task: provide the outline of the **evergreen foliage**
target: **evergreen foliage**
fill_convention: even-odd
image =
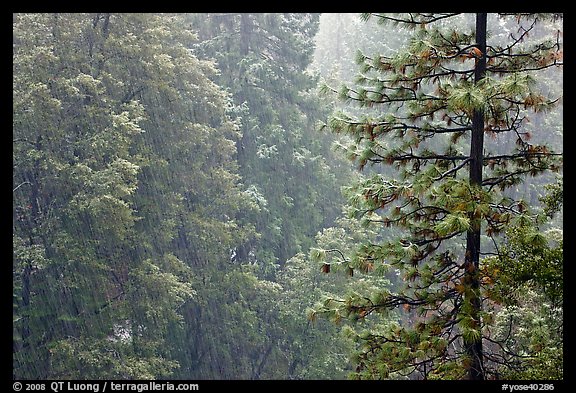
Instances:
[[[378,169],[349,189],[352,215],[369,226],[381,228],[382,241],[362,243],[350,258],[363,260],[362,264],[397,270],[405,283],[379,297],[348,298],[346,309],[355,309],[359,318],[367,318],[375,311],[402,310],[406,318],[403,323],[387,325],[376,331],[368,331],[357,337],[362,349],[357,359],[357,378],[384,378],[406,376],[413,378],[478,379],[493,378],[512,365],[502,358],[502,347],[482,347],[483,342],[492,340],[490,304],[496,300],[486,296],[484,269],[480,256],[494,251],[480,241],[482,235],[496,246],[496,253],[503,256],[497,235],[512,225],[521,227],[535,220],[526,202],[510,192],[527,177],[561,169],[561,155],[546,145],[533,142],[532,134],[545,133],[545,129],[533,130],[526,126],[530,114],[550,111],[559,104],[559,97],[549,97],[536,90],[539,71],[562,66],[561,32],[554,27],[558,15],[515,15],[517,26],[504,43],[480,40],[484,30],[477,15],[475,29],[472,15],[442,14],[411,14],[407,15],[365,14],[363,18],[410,28],[412,35],[403,51],[370,55],[359,52],[356,59],[361,68],[353,87],[326,88],[354,108],[348,114],[342,111],[332,116],[328,124],[332,131],[350,136],[350,143],[343,150],[361,169],[389,165],[396,169],[396,175]],[[528,234],[530,243],[544,245],[544,236],[535,230]],[[556,289],[561,276],[554,275],[542,280]],[[490,27],[509,15],[490,17]],[[483,143],[485,135],[498,140],[500,144]],[[509,277],[514,282],[522,283],[519,274]],[[538,252],[533,249],[525,248],[527,256]],[[398,228],[389,236],[385,235],[389,228]],[[544,33],[535,28],[545,24]],[[538,37],[528,40],[530,32]]]
[[[311,334],[299,303],[284,301],[284,291],[297,286],[281,269],[298,251],[306,252],[316,232],[336,217],[340,200],[338,180],[333,170],[339,161],[330,151],[330,140],[315,138],[316,122],[324,112],[315,95],[315,78],[306,72],[313,49],[312,40],[318,26],[318,15],[298,14],[187,15],[183,14],[14,14],[14,145],[13,262],[14,378],[84,379],[231,378],[250,379],[303,377],[320,334]]]
[[[336,167],[330,160],[337,161],[330,150],[331,138],[318,138],[316,131],[318,123],[327,113],[315,96],[316,79],[306,71],[313,54],[313,42],[318,26],[319,15],[315,14],[204,14],[191,16],[191,22],[197,26],[201,40],[194,48],[198,56],[215,60],[221,72],[216,81],[229,91],[238,114],[242,118],[241,135],[237,140],[237,159],[244,184],[258,195],[267,207],[255,216],[244,215],[238,218],[242,221],[256,222],[256,228],[260,236],[235,250],[235,260],[240,263],[249,262],[265,265],[268,279],[273,277],[273,267],[282,265],[297,252],[305,252],[310,247],[312,238],[319,229],[330,224],[339,212],[341,201],[335,192],[339,187],[336,174],[327,169]]]
[[[201,265],[223,263],[228,259],[230,247],[254,231],[232,220],[235,211],[256,208],[244,196],[232,156],[238,128],[225,110],[230,106],[226,94],[208,78],[216,71],[212,63],[196,59],[182,44],[195,36],[179,24],[180,17],[167,15],[112,14],[24,14],[15,16],[14,85],[14,290],[15,308],[14,375],[20,378],[124,378],[147,379],[172,376],[179,364],[170,353],[174,332],[185,329],[185,311],[200,302],[201,283],[209,274],[198,269]]]
[[[472,15],[432,14],[384,15],[265,13],[150,14],[130,13],[18,13],[13,15],[13,379],[26,379],[271,379],[464,378],[479,367],[472,354],[482,342],[483,378],[558,379],[563,377],[563,329],[562,154],[561,88],[562,40],[559,15],[530,14],[490,16],[487,45],[480,55]],[[485,141],[479,161],[470,152],[479,146],[469,136],[483,118]],[[478,262],[467,256],[472,234],[482,247]],[[480,162],[481,178],[468,175],[473,162]],[[476,72],[482,59],[486,61],[485,76]]]
[[[330,149],[331,139],[317,138],[317,121],[327,113],[315,96],[316,79],[305,71],[311,60],[313,48],[312,42],[318,27],[318,15],[308,14],[205,14],[187,16],[189,22],[197,28],[200,40],[190,47],[201,58],[214,60],[220,72],[213,80],[226,89],[231,99],[233,110],[240,124],[240,132],[235,140],[237,148],[236,159],[243,184],[251,200],[258,206],[257,210],[245,209],[236,213],[235,220],[253,225],[257,234],[231,248],[233,266],[226,269],[240,269],[247,280],[247,287],[238,289],[239,296],[245,296],[245,291],[254,292],[254,298],[243,297],[244,306],[227,311],[234,337],[214,322],[211,328],[218,332],[211,335],[212,347],[219,348],[224,343],[242,348],[247,352],[230,351],[230,367],[245,363],[252,364],[251,369],[237,373],[244,378],[303,378],[311,361],[315,361],[310,348],[319,348],[318,335],[310,330],[304,314],[295,312],[305,300],[301,295],[295,296],[300,302],[287,302],[283,299],[294,284],[283,268],[295,254],[307,251],[315,234],[337,216],[339,206],[343,201],[337,191],[346,178],[338,179],[335,173],[339,160]],[[217,304],[212,318],[216,321],[222,314]],[[255,329],[260,332],[252,337],[244,333]],[[220,375],[208,370],[203,376],[214,377]],[[222,358],[218,355],[212,359],[221,366]],[[279,286],[272,293],[267,292],[272,284]],[[305,281],[311,277],[302,273],[300,280]]]

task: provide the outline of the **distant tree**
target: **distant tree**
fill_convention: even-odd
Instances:
[[[203,265],[200,274],[210,277],[203,286],[198,307],[186,313],[186,325],[196,327],[181,332],[173,341],[174,350],[182,366],[176,377],[189,378],[280,379],[302,377],[311,363],[317,360],[318,368],[323,365],[324,355],[317,359],[310,355],[310,348],[319,349],[323,338],[318,332],[309,329],[299,301],[286,301],[284,292],[304,287],[309,275],[289,278],[283,267],[299,252],[307,252],[316,233],[336,217],[343,202],[338,185],[344,184],[344,175],[340,179],[333,169],[343,162],[331,149],[332,137],[318,138],[318,123],[328,112],[317,96],[317,80],[307,69],[312,59],[313,39],[318,27],[318,14],[264,13],[209,13],[183,15],[188,25],[198,32],[198,40],[189,41],[189,49],[200,59],[214,61],[218,71],[211,79],[229,93],[230,112],[238,124],[238,132],[234,138],[236,149],[231,156],[235,159],[246,199],[255,205],[257,209],[230,210],[229,217],[240,226],[253,228],[255,233],[248,234],[239,242],[213,247],[228,252],[221,265]],[[340,173],[349,173],[345,166]]]
[[[530,114],[546,111],[561,103],[560,99],[537,92],[539,73],[552,67],[562,67],[561,31],[553,26],[562,15],[519,14],[475,15],[413,13],[406,15],[364,14],[365,19],[376,18],[379,22],[406,26],[414,32],[406,48],[392,55],[358,55],[361,72],[355,87],[344,87],[338,91],[341,98],[366,110],[370,115],[352,117],[340,112],[329,120],[330,129],[353,138],[346,154],[357,161],[359,167],[389,165],[398,170],[395,177],[377,171],[352,188],[351,204],[357,209],[353,215],[369,225],[381,227],[383,233],[394,226],[399,231],[395,239],[362,243],[352,258],[345,258],[342,262],[355,261],[355,268],[382,266],[400,271],[404,284],[399,290],[384,289],[377,295],[349,299],[343,306],[363,320],[372,314],[394,310],[409,316],[412,323],[393,324],[382,331],[373,331],[357,337],[363,351],[357,359],[357,378],[384,378],[406,375],[421,378],[481,379],[494,378],[500,367],[498,349],[484,345],[492,339],[489,327],[493,315],[486,305],[496,302],[485,289],[490,279],[483,266],[481,256],[498,252],[497,235],[509,226],[533,220],[528,204],[519,197],[511,197],[508,191],[527,177],[561,169],[561,155],[545,144],[533,143],[532,134],[545,133],[546,129],[526,131]],[[490,42],[491,32],[497,30],[499,18],[515,18],[518,28],[506,37],[506,42]],[[485,135],[502,143],[485,143]],[[490,241],[481,244],[481,236]]]
[[[237,160],[244,184],[259,201],[262,208],[259,213],[247,212],[238,216],[240,220],[255,223],[259,236],[234,250],[234,258],[238,263],[251,262],[263,267],[269,279],[273,277],[275,270],[298,252],[307,252],[316,231],[331,224],[339,212],[342,201],[338,192],[333,192],[340,182],[331,169],[337,161],[330,149],[331,138],[317,138],[318,123],[328,112],[316,96],[317,79],[307,71],[314,49],[313,41],[318,28],[319,14],[267,13],[212,13],[189,15],[192,24],[198,31],[200,41],[191,47],[200,58],[214,59],[221,73],[215,80],[230,92],[237,114],[241,119],[241,133],[237,141]]]
[[[359,50],[365,53],[384,50],[393,53],[401,49],[409,37],[409,30],[400,26],[388,26],[377,28],[369,28],[359,13],[321,13],[320,18],[320,26],[315,39],[316,47],[314,55],[314,60],[311,65],[323,77],[328,80],[339,81],[347,84],[353,82],[357,73],[357,67],[354,54]]]

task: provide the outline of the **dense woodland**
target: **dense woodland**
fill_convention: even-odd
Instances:
[[[563,19],[561,14],[378,14],[205,13],[199,14],[30,13],[13,15],[13,373],[15,379],[540,379],[563,380]]]

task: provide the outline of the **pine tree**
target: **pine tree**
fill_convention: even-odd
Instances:
[[[405,285],[395,290],[382,290],[381,294],[346,304],[363,319],[373,313],[394,310],[412,322],[389,325],[386,332],[368,333],[357,339],[364,344],[358,362],[358,377],[379,378],[402,375],[419,376],[423,378],[455,378],[482,379],[494,377],[498,358],[482,345],[489,337],[490,312],[485,306],[492,302],[485,289],[490,279],[481,262],[481,255],[498,251],[498,234],[511,224],[533,219],[526,202],[509,191],[527,177],[561,169],[561,156],[544,143],[534,143],[531,137],[547,130],[531,130],[528,121],[531,113],[540,113],[560,104],[560,100],[538,92],[538,75],[545,69],[562,67],[561,30],[552,28],[560,15],[415,14],[403,15],[365,14],[365,19],[375,18],[380,22],[409,27],[413,33],[406,49],[390,56],[357,54],[361,70],[356,87],[344,87],[338,92],[342,98],[363,108],[369,115],[355,117],[340,113],[331,118],[329,125],[334,131],[350,135],[353,140],[346,153],[361,167],[389,165],[396,169],[396,176],[374,170],[370,176],[350,189],[354,215],[368,225],[380,225],[383,233],[394,227],[400,232],[397,237],[377,243],[363,243],[351,260],[358,266],[381,265],[400,272]],[[516,18],[517,28],[502,42],[490,42],[490,33],[498,28],[498,18]],[[481,242],[482,235],[491,240],[496,247]]]

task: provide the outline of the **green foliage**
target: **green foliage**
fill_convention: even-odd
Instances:
[[[207,262],[216,266],[229,259],[229,249],[253,234],[253,227],[234,221],[235,211],[257,208],[244,198],[233,158],[238,128],[228,113],[228,96],[209,79],[217,72],[212,62],[198,60],[185,46],[196,36],[182,24],[182,16],[142,14],[17,14],[14,18],[14,264],[14,378],[121,378],[150,379],[172,377],[183,364],[172,352],[174,332],[183,330],[187,311],[201,301],[201,282],[216,272],[197,273],[197,268]]]
[[[50,349],[51,356],[55,370],[62,370],[55,374],[59,379],[71,379],[80,380],[85,379],[87,375],[97,375],[102,378],[117,379],[129,379],[144,380],[170,376],[179,364],[164,358],[151,356],[144,359],[131,353],[132,343],[112,340],[105,341],[101,340],[90,341],[86,340],[64,339],[55,343]],[[122,362],[115,361],[122,358]]]
[[[478,344],[491,339],[487,327],[495,317],[492,311],[482,311],[484,292],[496,294],[505,285],[517,286],[533,278],[554,300],[561,294],[555,261],[546,270],[541,262],[556,259],[543,250],[548,242],[540,230],[528,230],[522,234],[521,260],[532,258],[525,271],[507,272],[493,288],[484,288],[500,278],[481,275],[484,267],[478,256],[485,252],[496,253],[504,265],[508,248],[494,236],[508,228],[524,227],[535,220],[518,189],[524,178],[561,170],[561,154],[552,151],[542,129],[534,129],[527,120],[533,113],[537,118],[544,109],[553,113],[559,102],[557,98],[539,93],[541,70],[554,69],[562,65],[562,43],[555,27],[545,22],[534,38],[528,39],[528,32],[536,29],[537,23],[517,21],[520,35],[490,34],[497,30],[496,20],[489,14],[488,41],[484,54],[477,45],[473,14],[364,14],[366,21],[377,19],[388,34],[396,26],[406,26],[413,31],[403,49],[393,51],[381,46],[370,54],[361,50],[355,57],[361,71],[355,81],[339,88],[323,88],[325,93],[332,92],[346,104],[345,110],[336,111],[327,123],[334,132],[348,136],[350,140],[339,147],[360,169],[370,173],[347,188],[351,217],[379,234],[376,240],[361,240],[355,249],[337,256],[342,262],[333,262],[328,256],[330,247],[311,255],[322,262],[324,272],[359,259],[371,267],[368,271],[386,270],[396,272],[401,281],[376,296],[367,293],[325,303],[323,312],[338,321],[354,309],[363,316],[382,310],[399,313],[400,325],[381,326],[355,336],[359,349],[354,361],[357,367],[354,378],[420,378],[457,379],[476,376],[474,370],[482,367],[482,378],[496,375],[501,361],[512,369],[514,363],[502,347],[487,345],[485,351],[473,357]],[[426,349],[434,339],[452,343],[449,349],[428,352],[414,344],[423,342]],[[471,168],[479,159],[482,165],[480,178]],[[480,68],[480,56],[487,60],[485,70]],[[535,273],[539,278],[521,276],[529,272]],[[507,30],[512,23],[500,22]]]
[[[557,234],[557,230],[551,230],[547,233],[543,233],[533,226],[511,226],[506,232],[507,243],[500,250],[499,257],[485,259],[486,269],[493,273],[493,279],[495,283],[493,290],[498,294],[498,300],[510,299],[511,294],[523,287],[531,287],[538,291],[552,304],[559,307],[563,299],[563,243],[562,236]]]
[[[540,200],[544,203],[544,212],[546,216],[550,218],[554,217],[557,213],[562,212],[563,204],[563,178],[559,177],[556,183],[544,185],[547,192]]]
[[[489,48],[489,74],[482,82],[472,82],[475,60],[469,53],[475,39],[465,15],[413,14],[407,28],[394,16],[364,14],[365,23],[348,14],[183,14],[33,13],[13,15],[13,378],[18,379],[225,379],[460,378],[473,361],[456,343],[490,340],[501,350],[488,354],[502,377],[519,378],[562,378],[562,240],[557,230],[537,230],[529,207],[541,199],[543,217],[553,217],[552,228],[561,219],[562,183],[541,188],[549,178],[525,186],[522,178],[561,170],[561,143],[548,144],[539,129],[561,136],[560,101],[547,96],[561,85],[550,71],[562,65],[561,35],[539,39],[558,22],[538,16],[518,18],[521,30],[503,21]],[[484,110],[486,142],[483,184],[471,186],[465,173],[470,163],[470,116]],[[500,257],[484,259],[479,272],[468,272],[459,242],[482,223],[483,238],[494,245]],[[337,110],[327,123],[338,135],[317,133],[330,108]],[[327,94],[335,90],[348,105],[345,110]],[[347,158],[367,173],[354,173],[342,158]],[[479,295],[487,299],[481,312],[474,308]],[[342,189],[350,202],[341,213]],[[342,81],[348,85],[336,90],[328,85]],[[480,280],[481,289],[470,286],[470,280]],[[493,236],[505,232],[504,244]]]
[[[315,96],[315,78],[305,71],[311,60],[314,36],[317,30],[319,14],[213,14],[189,15],[188,19],[198,29],[200,41],[193,47],[198,56],[216,60],[221,74],[215,80],[230,92],[236,114],[242,119],[240,126],[241,133],[236,140],[238,148],[237,159],[242,180],[247,189],[257,190],[267,208],[256,213],[249,211],[243,212],[236,217],[242,222],[254,222],[259,236],[247,241],[235,250],[235,260],[240,263],[255,263],[261,266],[266,278],[273,279],[276,270],[297,252],[305,252],[311,245],[311,239],[321,227],[329,225],[338,212],[341,200],[335,192],[343,182],[328,168],[334,168],[338,159],[330,152],[330,138],[318,138],[316,134],[317,121],[326,114]]]

